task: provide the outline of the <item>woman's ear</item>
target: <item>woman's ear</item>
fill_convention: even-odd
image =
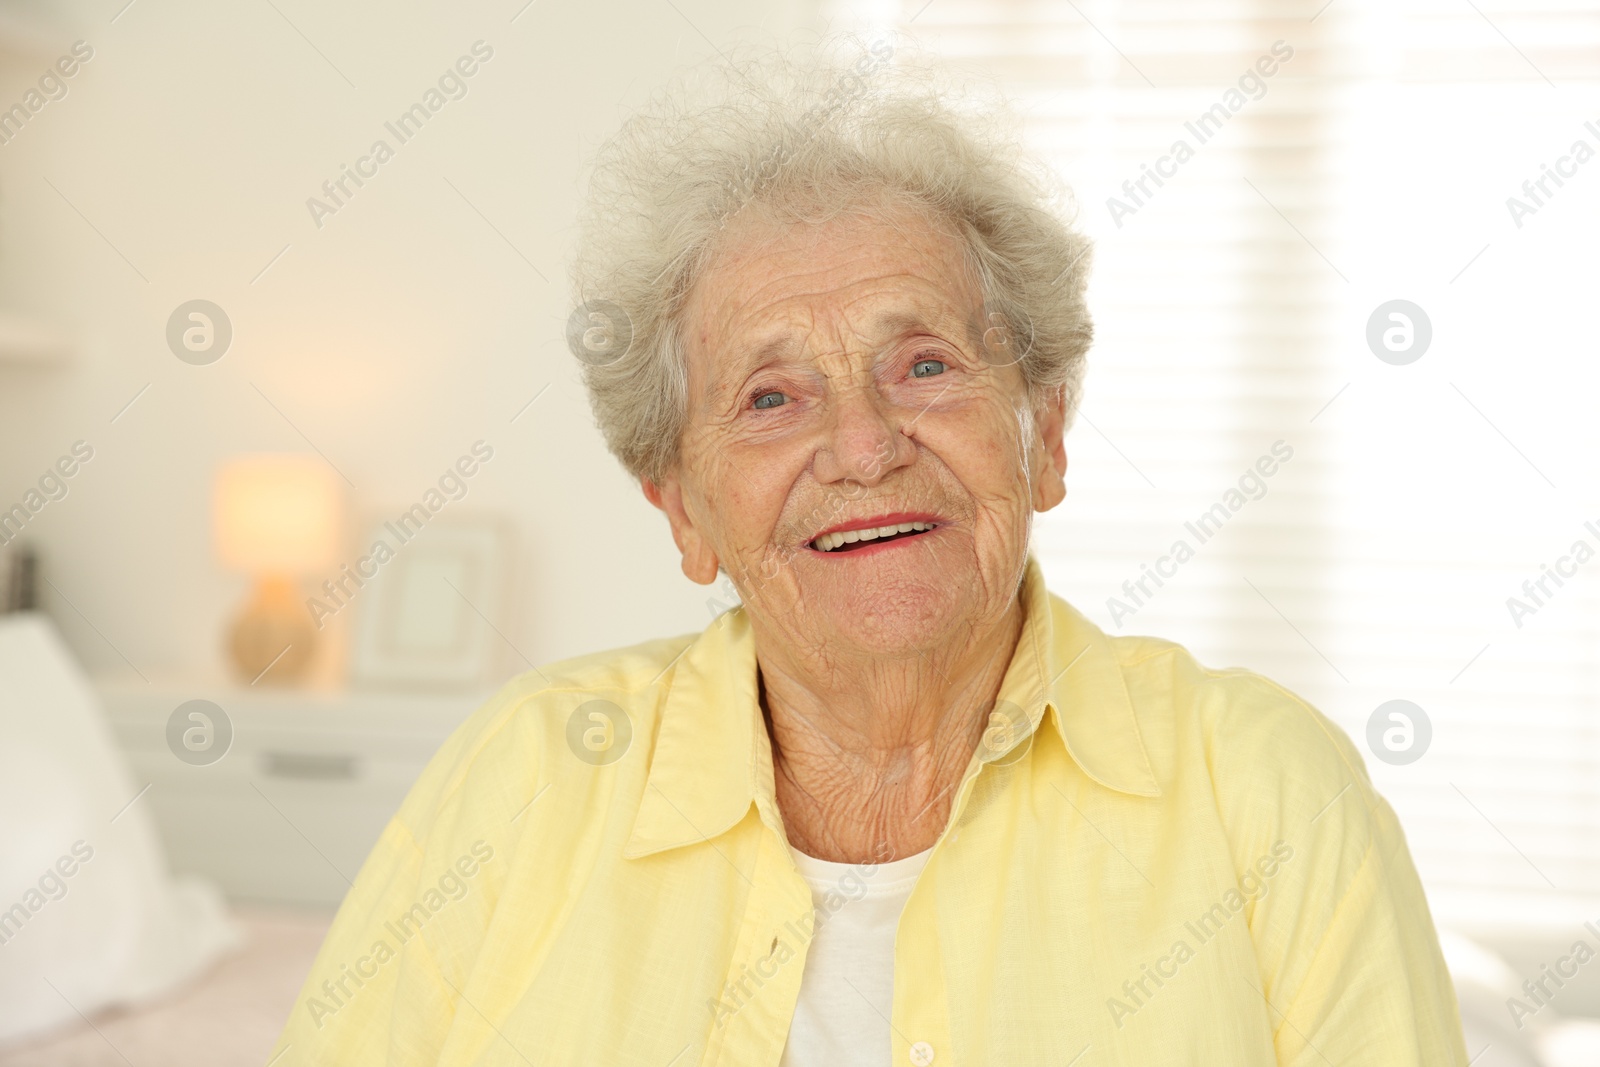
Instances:
[[[1035,453],[1032,482],[1033,506],[1036,512],[1045,512],[1060,504],[1066,495],[1065,478],[1067,463],[1064,441],[1067,389],[1057,388],[1041,399],[1035,410],[1034,425],[1037,439],[1030,444]]]
[[[659,484],[648,479],[641,478],[641,487],[648,501],[662,511],[668,519],[675,543],[680,551],[682,571],[690,580],[703,585],[709,585],[716,581],[718,573],[718,561],[714,551],[686,507],[681,484],[676,476],[668,474]]]

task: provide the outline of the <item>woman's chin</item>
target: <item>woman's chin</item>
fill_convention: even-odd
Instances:
[[[971,620],[975,605],[968,602],[979,587],[976,576],[930,570],[924,560],[892,563],[886,558],[880,561],[860,561],[864,566],[838,567],[835,561],[825,560],[802,580],[801,603],[812,624],[830,631],[830,641],[869,654],[887,655],[916,653],[943,645],[960,620]]]

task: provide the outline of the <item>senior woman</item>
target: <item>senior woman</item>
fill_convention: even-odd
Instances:
[[[1401,830],[1344,733],[1293,694],[1246,670],[1209,670],[1171,642],[1107,635],[1045,587],[1029,552],[1030,518],[1064,499],[1068,429],[1091,333],[1084,297],[1088,244],[1057,217],[1044,181],[993,127],[890,59],[880,43],[851,67],[736,67],[713,105],[679,93],[635,117],[600,155],[578,269],[580,355],[597,420],[611,448],[668,520],[687,577],[708,584],[725,574],[744,601],[700,633],[545,666],[516,678],[451,737],[389,825],[345,901],[279,1044],[280,1062],[839,1067],[843,1065],[1433,1065],[1466,1063],[1453,992]]]

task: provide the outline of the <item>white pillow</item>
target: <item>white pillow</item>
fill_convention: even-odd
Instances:
[[[97,698],[48,618],[32,612],[0,616],[0,917],[0,1046],[43,1032],[114,1005],[131,1005],[165,993],[195,976],[241,941],[217,890],[208,883],[169,876],[146,796],[129,805],[141,788],[117,748]]]

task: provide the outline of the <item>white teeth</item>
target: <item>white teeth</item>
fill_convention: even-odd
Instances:
[[[845,544],[871,540],[915,531],[920,532],[933,529],[936,524],[924,522],[909,522],[869,529],[842,531],[826,534],[815,539],[814,546],[823,551],[832,551]]]

